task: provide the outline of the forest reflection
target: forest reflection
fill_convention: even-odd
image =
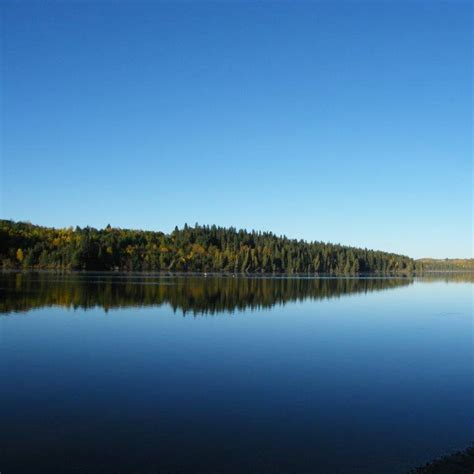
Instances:
[[[167,276],[147,274],[85,273],[58,274],[50,273],[1,273],[0,278],[0,313],[26,311],[36,308],[56,306],[85,309],[100,307],[106,311],[113,308],[170,305],[174,311],[180,311],[184,314],[212,314],[239,310],[268,308],[288,302],[310,299],[316,300],[340,297],[345,295],[370,292],[410,285],[414,281],[408,277],[392,278],[282,278],[215,276]]]

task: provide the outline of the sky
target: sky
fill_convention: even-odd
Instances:
[[[194,222],[274,232],[294,238],[332,242],[397,252],[414,257],[473,257],[472,142],[472,45],[473,13],[471,2],[454,1],[300,2],[236,1],[207,2],[57,1],[19,2],[7,0],[1,3],[1,138],[0,217],[54,227],[80,226],[136,228],[166,231]]]

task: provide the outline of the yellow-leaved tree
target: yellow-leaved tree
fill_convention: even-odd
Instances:
[[[16,257],[19,262],[22,263],[24,259],[24,254],[22,249],[20,248],[19,248],[16,253]]]

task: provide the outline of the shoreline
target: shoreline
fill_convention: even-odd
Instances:
[[[474,446],[469,447],[455,452],[454,453],[443,456],[416,468],[408,472],[408,474],[470,474],[474,472]]]

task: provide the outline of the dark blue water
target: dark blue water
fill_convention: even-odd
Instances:
[[[197,278],[114,275],[31,275],[3,274],[0,278],[0,467],[2,474],[21,473],[403,473],[438,456],[468,446],[473,440],[473,377],[472,282],[398,279],[293,279]]]

